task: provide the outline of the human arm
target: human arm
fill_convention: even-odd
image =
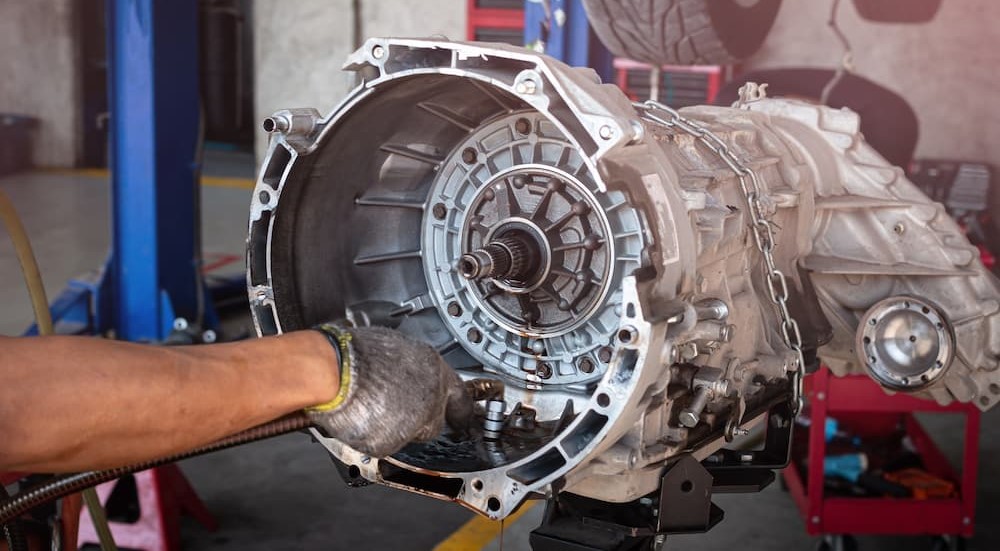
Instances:
[[[274,337],[206,346],[159,347],[83,337],[0,338],[0,471],[61,472],[107,468],[174,454],[304,408],[329,401],[338,394],[340,378],[336,354],[326,338],[313,330]]]

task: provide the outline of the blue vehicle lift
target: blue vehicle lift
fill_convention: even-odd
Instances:
[[[111,151],[112,246],[108,261],[99,272],[72,281],[52,305],[53,318],[61,333],[112,334],[120,340],[158,342],[167,338],[179,318],[201,328],[211,328],[216,323],[201,271],[199,184],[200,115],[198,48],[198,0],[107,0]]]

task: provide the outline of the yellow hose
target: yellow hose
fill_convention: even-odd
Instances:
[[[8,196],[0,189],[0,215],[13,243],[28,290],[40,336],[54,335],[54,328],[45,288],[31,244],[21,220]],[[117,551],[105,514],[95,490],[90,488],[82,492],[101,544],[103,551]]]
[[[47,297],[39,269],[29,240],[22,223],[13,205],[5,193],[0,190],[0,215],[13,243],[17,257],[20,263],[31,301],[40,335],[49,335],[54,334],[53,325]]]

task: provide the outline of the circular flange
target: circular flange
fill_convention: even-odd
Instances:
[[[502,115],[481,125],[451,151],[431,184],[426,204],[442,207],[424,214],[422,225],[421,253],[431,297],[455,340],[486,369],[522,380],[529,386],[578,383],[600,379],[608,362],[601,360],[600,349],[611,344],[621,316],[621,280],[640,265],[647,242],[640,215],[623,191],[603,189],[591,172],[576,146],[541,113],[525,111]]]
[[[935,381],[946,371],[952,361],[955,347],[952,329],[947,319],[940,310],[930,303],[912,297],[900,296],[883,300],[871,307],[862,318],[857,333],[856,349],[859,360],[875,380],[884,387],[895,390],[912,391],[923,388]]]
[[[478,190],[470,203],[461,232],[464,252],[470,252],[509,236],[517,235],[532,245],[534,270],[521,280],[489,278],[468,281],[473,297],[495,322],[509,332],[543,338],[559,336],[585,323],[603,298],[610,284],[609,274],[615,251],[609,223],[596,199],[578,179],[556,168],[533,164],[516,166],[498,173]]]

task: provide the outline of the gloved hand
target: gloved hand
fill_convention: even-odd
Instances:
[[[376,457],[387,457],[411,442],[432,440],[440,434],[446,421],[455,430],[465,430],[472,416],[472,399],[458,375],[430,346],[407,337],[396,331],[379,327],[347,328],[324,323],[315,328],[327,336],[339,354],[341,370],[341,391],[332,402],[305,410],[316,426],[324,433],[363,453]]]

